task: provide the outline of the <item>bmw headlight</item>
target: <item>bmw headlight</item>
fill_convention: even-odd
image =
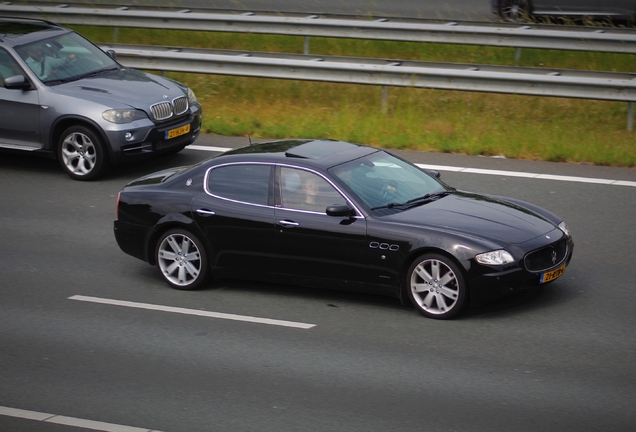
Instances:
[[[143,111],[134,109],[110,109],[102,113],[102,117],[106,120],[113,123],[119,124],[123,124],[130,123],[136,120],[144,119],[148,118],[147,114]]]
[[[510,263],[515,261],[511,254],[504,250],[497,250],[476,255],[475,258],[478,263],[488,265],[501,265]]]
[[[558,226],[558,228],[562,230],[567,237],[569,237],[571,236],[570,231],[567,225],[563,220]]]
[[[198,102],[196,97],[193,91],[188,87],[187,88],[187,94],[189,105],[192,105]]]

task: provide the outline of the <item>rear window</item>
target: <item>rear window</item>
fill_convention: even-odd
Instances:
[[[238,164],[218,167],[211,170],[208,176],[208,192],[213,195],[224,198],[249,203],[263,205],[268,205],[270,172],[272,167],[268,165],[252,164]]]

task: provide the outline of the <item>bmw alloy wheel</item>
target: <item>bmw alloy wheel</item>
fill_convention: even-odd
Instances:
[[[71,177],[77,180],[91,180],[102,174],[105,169],[108,165],[104,148],[98,136],[89,129],[82,126],[73,126],[64,131],[61,137],[58,147],[58,155],[61,165]]]
[[[177,229],[166,232],[160,239],[156,251],[156,261],[162,275],[168,284],[174,288],[184,290],[189,290],[194,289],[202,285],[206,281],[208,272],[208,266],[205,251],[201,242],[194,235],[184,230]]]
[[[466,287],[463,275],[457,265],[447,257],[435,254],[429,254],[421,257],[412,264],[408,272],[407,287],[409,298],[418,311],[428,317],[440,319],[450,318],[460,312],[464,305],[466,298]]]

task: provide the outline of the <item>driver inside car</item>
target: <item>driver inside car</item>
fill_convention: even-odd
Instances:
[[[42,80],[46,79],[50,75],[55,73],[56,69],[66,64],[75,59],[75,55],[71,54],[64,58],[56,58],[46,54],[41,44],[34,44],[27,49],[28,56],[25,61],[32,71]]]

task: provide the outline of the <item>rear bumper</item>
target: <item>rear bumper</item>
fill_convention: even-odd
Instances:
[[[114,224],[114,234],[118,245],[122,251],[134,257],[152,264],[152,256],[149,250],[149,244],[155,232],[152,228],[146,226],[124,222],[115,219]]]

